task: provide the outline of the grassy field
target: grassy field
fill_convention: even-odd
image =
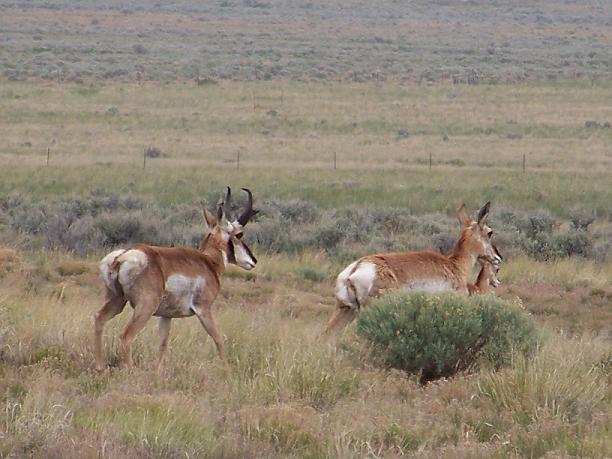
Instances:
[[[19,457],[420,457],[612,457],[610,335],[612,261],[610,257],[612,130],[604,126],[612,117],[609,82],[527,83],[489,86],[306,83],[135,84],[69,84],[1,81],[0,89],[2,137],[0,141],[0,374],[0,456]],[[376,367],[351,329],[337,342],[322,342],[318,336],[334,307],[333,280],[348,259],[360,253],[392,247],[429,247],[434,234],[456,237],[455,211],[463,201],[473,209],[490,198],[493,202],[492,224],[507,260],[502,267],[500,297],[520,301],[545,332],[538,356],[498,372],[485,371],[420,386],[416,377]],[[155,228],[159,239],[175,244],[175,226],[193,221],[193,208],[203,197],[213,202],[225,185],[250,186],[263,213],[248,229],[260,264],[251,274],[230,270],[215,307],[230,356],[224,366],[196,320],[174,321],[167,364],[161,375],[156,374],[157,333],[152,323],[135,341],[136,370],[122,370],[118,338],[129,312],[110,322],[104,339],[108,371],[98,375],[93,369],[91,317],[103,299],[95,261],[104,254],[99,245],[73,247],[61,237],[88,218],[94,239],[98,220],[113,217],[95,206],[114,206]],[[567,232],[593,243],[579,255],[536,261],[528,245],[545,233],[548,242]],[[269,231],[279,238],[287,231],[297,238],[276,246],[265,239]],[[355,237],[334,242],[328,229],[347,233],[349,221]],[[143,171],[143,149],[149,145],[159,149],[161,157],[149,158]],[[577,209],[591,221],[583,228],[576,222]],[[381,227],[365,225],[372,215],[382,220]],[[63,227],[51,223],[62,217],[71,218]],[[523,225],[544,225],[536,234]],[[522,154],[527,158],[527,173],[522,172]],[[46,148],[51,147],[50,164],[46,166]],[[202,230],[195,222],[190,234]],[[240,170],[234,163],[240,150]]]
[[[610,416],[610,291],[599,288],[610,279],[610,271],[566,260],[556,270],[591,273],[581,286],[568,286],[554,268],[524,260],[508,261],[501,297],[522,296],[526,308],[546,330],[546,338],[535,360],[515,362],[512,368],[498,372],[484,371],[422,386],[399,372],[379,369],[369,363],[365,349],[357,344],[351,330],[337,343],[321,341],[318,337],[334,306],[330,276],[339,268],[319,253],[306,253],[298,257],[258,254],[261,260],[253,277],[231,270],[215,307],[229,355],[227,366],[221,363],[213,346],[196,320],[177,320],[172,329],[168,362],[160,376],[156,372],[157,333],[152,323],[137,339],[135,353],[137,368],[131,372],[120,369],[119,334],[130,313],[111,321],[105,335],[105,357],[111,368],[100,375],[93,370],[91,313],[101,304],[102,288],[97,278],[95,256],[84,260],[58,253],[24,254],[11,260],[4,251],[0,280],[2,422],[0,426],[0,452],[13,457],[340,457],[511,457],[609,457],[612,452]],[[304,267],[314,267],[326,273],[322,280],[313,280]],[[540,273],[536,278],[516,275],[526,267]]]
[[[0,83],[0,98],[4,107],[0,115],[3,130],[0,148],[2,163],[0,191],[7,194],[14,190],[44,199],[105,189],[151,196],[166,205],[199,199],[208,192],[226,184],[256,187],[259,197],[304,198],[326,208],[368,203],[406,207],[419,213],[427,211],[452,211],[460,205],[456,197],[475,207],[485,198],[526,209],[545,208],[560,216],[576,205],[605,216],[612,213],[610,189],[612,130],[612,110],[607,102],[611,83],[576,82],[481,86],[370,84],[226,83],[199,88],[192,83],[103,85],[17,83],[4,81]],[[162,157],[150,160],[143,172],[143,149],[149,145],[158,149]],[[47,148],[50,148],[50,166],[45,168]],[[235,170],[238,151],[240,155],[240,171]],[[522,173],[523,154],[526,159],[526,174]]]

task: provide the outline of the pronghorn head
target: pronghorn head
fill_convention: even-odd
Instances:
[[[467,245],[466,249],[477,258],[486,260],[494,265],[498,265],[501,261],[501,256],[493,248],[491,237],[494,231],[485,223],[489,214],[490,202],[488,202],[479,210],[476,222],[472,220],[467,211],[465,204],[460,207],[458,214],[458,218],[462,228],[461,241]]]
[[[504,259],[494,243],[490,243],[494,252],[499,258],[499,262],[495,263],[491,263],[485,260],[483,262],[483,266],[487,267],[488,273],[489,274],[488,279],[489,285],[495,288],[499,287],[501,284],[497,276],[500,266],[500,262]]]
[[[208,234],[203,240],[200,245],[201,250],[210,242],[215,241],[224,253],[226,258],[227,263],[235,264],[244,269],[249,270],[253,269],[257,263],[257,260],[246,243],[242,241],[243,233],[243,229],[249,221],[258,211],[253,209],[253,200],[251,191],[245,188],[242,189],[248,194],[247,206],[238,218],[232,221],[229,213],[231,194],[231,190],[228,186],[226,196],[224,200],[218,203],[217,212],[216,216],[212,215],[207,209],[204,209],[204,221]]]

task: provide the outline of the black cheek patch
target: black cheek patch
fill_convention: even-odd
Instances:
[[[236,264],[235,251],[234,245],[230,238],[230,240],[228,242],[228,261],[229,263]]]

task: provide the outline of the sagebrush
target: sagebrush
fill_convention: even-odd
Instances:
[[[453,375],[460,371],[473,368],[478,364],[498,368],[509,365],[515,354],[530,355],[536,348],[539,338],[536,326],[517,305],[490,295],[480,295],[467,298],[452,294],[437,296],[420,293],[396,293],[374,300],[373,306],[359,313],[356,332],[372,344],[373,351],[372,358],[386,365],[419,375],[422,382]]]

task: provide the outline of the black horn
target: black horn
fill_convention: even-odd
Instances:
[[[489,200],[479,211],[478,215],[477,220],[479,223],[484,220],[488,216],[491,202]]]
[[[247,202],[247,206],[243,213],[239,216],[237,220],[240,225],[245,226],[253,216],[259,212],[257,210],[253,210],[253,201],[252,194],[250,190],[246,188],[241,189],[246,192],[248,196]]]
[[[222,204],[227,220],[231,220],[231,189],[228,185],[225,197]]]

